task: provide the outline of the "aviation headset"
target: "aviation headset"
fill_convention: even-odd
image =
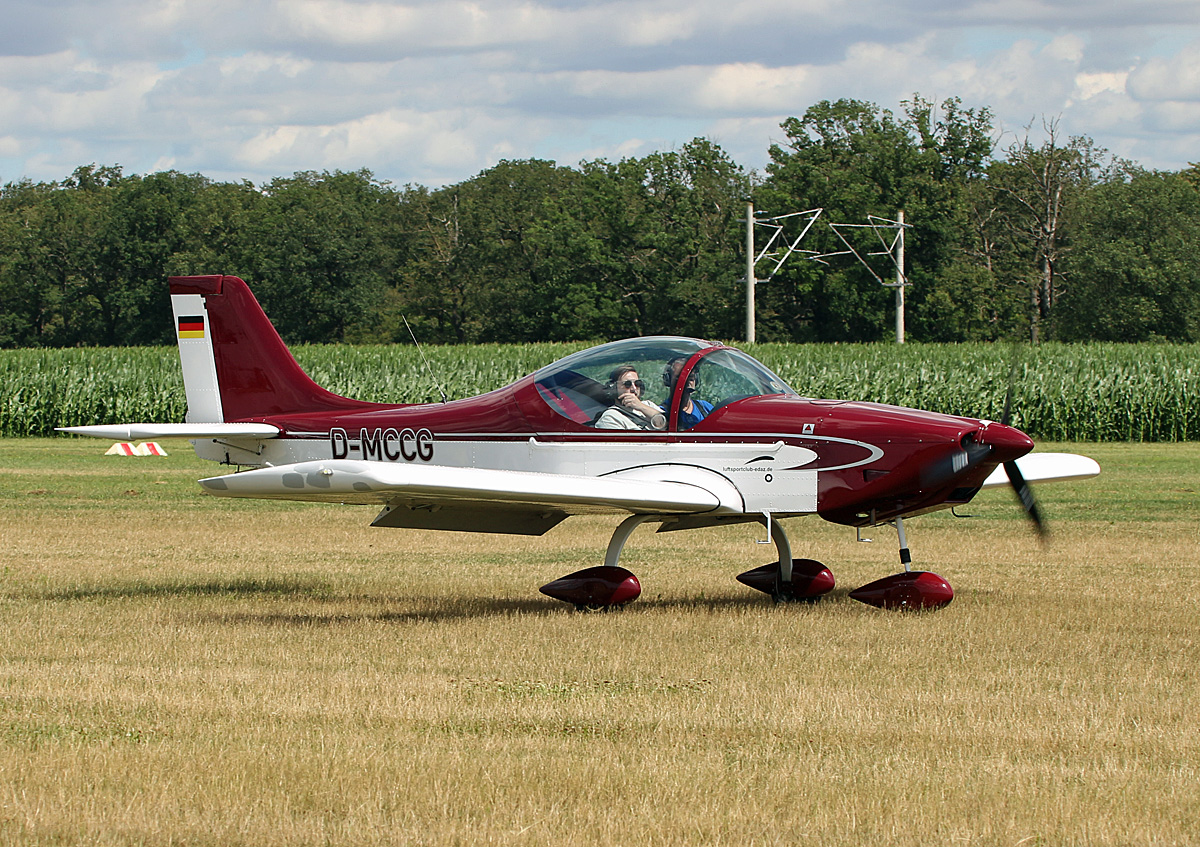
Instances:
[[[632,372],[637,373],[638,369],[634,366],[630,365],[623,365],[610,372],[605,388],[615,397],[620,393],[618,382],[623,375],[628,372]],[[642,383],[643,391],[645,386],[644,381],[640,380],[635,381]]]
[[[673,389],[675,382],[675,371],[673,366],[677,363],[680,363],[680,372],[681,372],[689,357],[685,356],[681,356],[668,361],[663,370],[662,375],[663,384],[669,389]],[[694,389],[698,389],[700,384],[696,371],[694,368],[687,378],[690,385],[685,385],[685,391],[689,388]]]

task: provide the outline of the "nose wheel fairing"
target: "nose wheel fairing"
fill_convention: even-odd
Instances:
[[[910,571],[891,575],[872,582],[850,592],[849,596],[853,599],[874,607],[890,610],[934,610],[948,605],[953,599],[953,591],[946,581],[934,573],[922,571]]]
[[[874,581],[851,591],[848,596],[852,599],[877,608],[892,610],[932,610],[944,607],[952,601],[954,594],[948,582],[936,574],[923,571],[913,571],[911,567],[911,555],[907,540],[903,518],[897,516],[890,524],[897,530],[899,549],[899,556],[903,571]]]

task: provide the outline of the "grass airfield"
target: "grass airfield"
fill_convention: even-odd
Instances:
[[[621,561],[642,579],[643,597],[622,613],[582,615],[537,593],[539,584],[600,561],[617,519],[573,518],[540,539],[373,529],[371,508],[222,500],[202,495],[194,479],[221,470],[194,458],[186,442],[165,441],[169,458],[104,457],[107,443],[82,439],[0,439],[0,844],[556,844],[970,844],[1194,844],[1200,835],[1200,444],[1067,446],[1101,461],[1101,478],[1037,489],[1055,537],[1041,548],[1006,491],[984,492],[957,518],[944,511],[906,523],[915,566],[942,574],[958,593],[947,610],[926,614],[885,613],[848,600],[847,590],[898,569],[894,530],[875,528],[871,544],[815,517],[786,522],[796,554],[825,561],[839,580],[833,596],[813,606],[778,606],[737,584],[734,575],[775,557],[760,526],[632,536]]]

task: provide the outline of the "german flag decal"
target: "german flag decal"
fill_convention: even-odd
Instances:
[[[178,337],[182,339],[199,339],[204,338],[204,320],[203,316],[182,316],[178,318]]]

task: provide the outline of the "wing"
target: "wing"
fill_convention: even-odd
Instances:
[[[688,514],[740,510],[740,497],[730,483],[714,473],[698,468],[664,468],[656,478],[648,478],[644,469],[632,476],[589,477],[504,470],[343,460],[329,460],[270,467],[199,480],[207,492],[219,496],[375,505],[384,506],[372,524],[382,526],[541,535],[571,514],[601,513]]]
[[[1015,460],[1025,481],[1031,483],[1054,482],[1090,478],[1100,475],[1099,464],[1091,458],[1075,454],[1061,453],[1032,453]],[[1011,485],[1002,465],[983,482],[982,489],[1001,487]]]

